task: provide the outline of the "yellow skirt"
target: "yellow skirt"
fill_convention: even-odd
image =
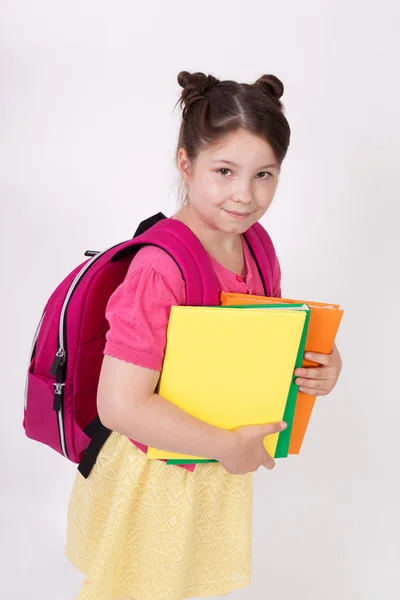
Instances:
[[[193,597],[223,595],[248,585],[251,577],[252,490],[252,475],[231,475],[218,463],[206,463],[197,465],[193,473],[176,466],[156,460],[148,460],[144,454],[122,434],[113,432],[106,442],[88,479],[77,473],[68,507],[67,558],[87,576],[76,600],[180,600]]]

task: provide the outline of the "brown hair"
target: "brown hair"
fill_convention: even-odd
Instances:
[[[199,153],[206,147],[218,143],[223,136],[239,129],[244,129],[265,139],[273,149],[277,161],[280,167],[285,157],[290,143],[290,129],[289,124],[283,112],[284,108],[280,99],[284,91],[283,83],[275,76],[270,74],[263,75],[254,84],[240,83],[230,80],[219,80],[215,76],[197,72],[192,74],[186,71],[181,71],[176,79],[183,90],[178,101],[182,109],[182,119],[176,151],[176,161],[180,147],[185,148],[190,161],[194,163]]]

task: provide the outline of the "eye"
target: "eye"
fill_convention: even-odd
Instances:
[[[230,169],[226,168],[221,168],[216,171],[219,173],[221,173],[221,175],[225,175],[224,174],[220,172],[222,171],[230,171]]]
[[[259,179],[268,179],[272,177],[273,175],[272,173],[268,172],[261,172],[257,175],[264,174],[265,174],[269,177],[262,177]]]

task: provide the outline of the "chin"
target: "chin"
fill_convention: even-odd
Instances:
[[[249,229],[253,223],[254,222],[245,223],[247,222],[241,222],[243,223],[238,223],[230,225],[225,224],[218,227],[219,230],[225,233],[229,234],[237,234],[241,235]]]

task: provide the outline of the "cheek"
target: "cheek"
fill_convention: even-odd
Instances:
[[[258,195],[257,202],[258,206],[263,210],[267,210],[271,204],[273,200],[277,185],[271,185],[266,189],[265,189]]]
[[[202,206],[205,211],[209,210],[214,207],[218,207],[224,203],[226,198],[226,184],[213,177],[211,177],[202,182],[201,186],[196,186],[194,190],[194,197],[198,206]]]
[[[232,191],[232,184],[227,180],[218,179],[220,180],[213,180],[210,185],[209,194],[210,201],[214,207],[220,207],[226,204],[227,200],[231,197]]]

